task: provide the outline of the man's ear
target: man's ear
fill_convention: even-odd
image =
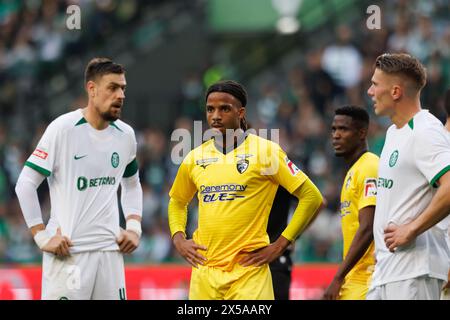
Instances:
[[[243,119],[245,117],[246,113],[246,108],[244,107],[240,107],[239,111],[239,115],[240,119]]]
[[[391,90],[391,96],[394,101],[396,101],[400,99],[403,96],[404,92],[403,93],[404,89],[399,85],[393,85],[392,89]]]
[[[365,140],[367,138],[368,132],[368,128],[360,128],[359,131],[359,137],[361,140]]]
[[[86,83],[85,87],[89,97],[91,98],[95,96],[97,92],[97,90],[96,83],[94,81],[90,80]]]

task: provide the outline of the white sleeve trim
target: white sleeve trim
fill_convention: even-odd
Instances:
[[[39,224],[43,224],[42,213],[38,198],[37,189],[46,177],[42,174],[26,166],[25,166],[19,176],[15,189],[24,218],[26,223],[29,228]]]

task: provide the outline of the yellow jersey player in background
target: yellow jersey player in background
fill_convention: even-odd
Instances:
[[[179,168],[170,192],[169,211],[169,224],[174,245],[178,252],[193,266],[190,283],[189,299],[265,300],[274,299],[271,275],[268,264],[280,256],[287,247],[306,227],[318,211],[322,201],[322,195],[310,179],[291,162],[278,144],[247,132],[245,117],[247,98],[247,93],[241,85],[233,81],[228,80],[216,83],[209,87],[206,93],[206,117],[214,137],[193,150],[186,156]],[[298,205],[291,221],[281,235],[274,243],[270,243],[266,230],[270,211],[277,189],[280,185],[301,200]],[[198,229],[194,232],[193,239],[186,239],[187,207],[196,192],[199,202]]]
[[[366,110],[359,107],[347,106],[336,109],[332,127],[332,139],[335,155],[339,157],[343,157],[349,169],[344,180],[341,192],[341,210],[343,241],[343,259],[333,280],[323,295],[323,299],[358,300],[364,300],[368,290],[374,266],[373,224],[376,200],[378,164],[379,158],[375,154],[368,152],[367,134],[369,123],[369,116]]]

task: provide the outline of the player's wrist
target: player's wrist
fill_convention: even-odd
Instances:
[[[128,219],[126,222],[126,230],[129,231],[136,233],[140,239],[142,232],[141,222],[135,219]]]
[[[420,234],[421,234],[421,231],[418,225],[416,220],[410,222],[408,226],[408,240],[410,240],[410,241],[415,238]]]
[[[35,242],[40,249],[43,250],[44,247],[50,242],[51,238],[50,234],[45,229],[37,232],[33,237]]]
[[[345,275],[342,275],[342,274],[338,272],[333,278],[334,281],[343,282],[345,278]]]
[[[182,243],[187,240],[186,239],[185,233],[181,231],[177,231],[173,236],[172,239],[174,246],[179,250],[181,243]]]
[[[282,254],[288,247],[291,243],[291,241],[284,236],[282,234],[272,245],[276,248],[277,252]]]

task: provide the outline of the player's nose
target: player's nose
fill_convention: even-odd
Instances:
[[[217,110],[216,109],[212,115],[212,120],[215,122],[220,121],[222,119],[220,111]]]

